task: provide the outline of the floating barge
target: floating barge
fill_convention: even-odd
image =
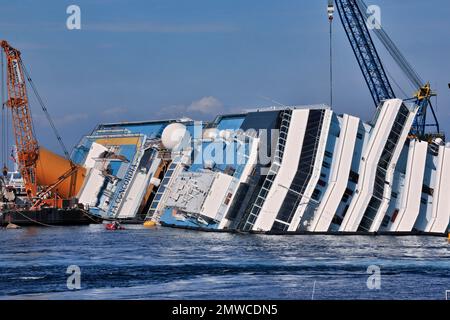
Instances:
[[[93,216],[81,206],[78,205],[76,199],[61,201],[61,208],[48,207],[44,206],[35,209],[31,209],[32,203],[26,194],[23,181],[19,172],[17,170],[13,172],[8,172],[6,176],[0,178],[0,227],[9,225],[9,224],[21,226],[39,226],[72,225],[85,225],[93,223],[101,223],[103,219]]]
[[[42,208],[38,211],[26,210],[8,210],[0,213],[0,226],[6,226],[9,224],[13,224],[21,226],[35,226],[80,225],[85,225],[102,222],[100,218],[93,217],[88,213],[81,209],[68,209],[46,208]]]

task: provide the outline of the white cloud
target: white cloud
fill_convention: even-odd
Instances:
[[[193,118],[197,119],[198,117],[203,118],[202,116],[213,116],[213,117],[226,111],[222,102],[216,98],[212,96],[205,96],[188,104],[184,104],[172,105],[159,109],[155,114],[159,117],[164,118],[175,118],[186,117]]]
[[[187,107],[187,111],[190,112],[199,112],[205,114],[215,114],[219,113],[223,111],[223,103],[216,98],[212,96],[207,96],[193,102]]]

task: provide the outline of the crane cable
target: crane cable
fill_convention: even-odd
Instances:
[[[386,72],[391,81],[396,85],[397,89],[399,89],[403,95],[404,100],[409,98],[409,96],[403,89],[392,75],[387,69]]]
[[[330,70],[329,71],[330,93],[330,107],[333,107],[333,57],[332,34],[333,36],[332,30],[333,32],[332,26],[334,10],[334,4],[332,0],[329,0],[327,9],[329,24],[329,66]]]
[[[3,166],[2,171],[5,171],[7,167],[6,163],[7,161],[7,152],[8,148],[7,143],[7,129],[6,127],[7,117],[5,105],[5,81],[4,58],[4,53],[2,49],[1,52],[1,57],[0,55],[1,63],[1,104],[2,111],[2,142],[1,140],[2,148],[1,152],[2,154],[2,162]]]
[[[28,71],[22,61],[20,61],[20,63],[27,79],[45,115],[63,151],[66,159],[71,162],[69,153],[51,117],[46,106],[38,92],[36,87],[30,76]]]
[[[333,55],[332,36],[332,23],[333,19],[330,19],[329,28],[329,37],[330,45],[329,43],[330,51],[330,94],[330,107],[333,107]]]
[[[415,90],[423,86],[424,82],[412,65],[410,64],[383,28],[382,29],[381,24],[378,20],[376,21],[380,26],[380,27],[373,30],[376,35],[381,42],[385,47],[392,57],[397,63],[400,68],[406,76]],[[357,4],[360,8],[361,12],[368,18],[368,8],[366,4],[361,0],[356,0]]]
[[[2,163],[4,166],[5,162],[5,154],[4,150],[5,146],[5,139],[6,135],[5,130],[5,115],[4,94],[4,70],[3,51],[2,49],[0,58],[1,60],[1,100],[2,126],[2,140],[1,142],[2,146],[1,155]]]

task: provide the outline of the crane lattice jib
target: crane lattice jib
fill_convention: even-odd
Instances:
[[[341,21],[358,62],[373,99],[377,107],[382,100],[395,98],[394,92],[389,82],[388,78],[375,47],[366,24],[366,20],[361,12],[359,7],[355,0],[335,0]]]
[[[11,47],[6,41],[2,41],[1,46],[5,52],[7,64],[7,74],[6,78],[8,98],[6,105],[11,109],[15,140],[17,148],[18,162],[28,195],[32,196],[36,195],[36,163],[38,156],[38,143],[35,136],[33,126],[26,87],[26,79],[23,71],[21,59],[19,51]]]
[[[412,65],[409,63],[381,25],[379,21],[376,22],[380,25],[373,30],[375,34],[411,83],[418,91],[414,94],[415,104],[419,106],[419,109],[416,115],[416,117],[412,126],[411,133],[420,136],[424,136],[428,127],[434,128],[436,133],[440,133],[439,123],[434,109],[431,103],[430,98],[435,95],[431,88],[429,83],[425,83],[420,76],[414,69]],[[361,12],[367,20],[369,17],[368,6],[365,4],[363,0],[356,0]],[[427,110],[431,110],[432,119],[430,123],[427,123]]]

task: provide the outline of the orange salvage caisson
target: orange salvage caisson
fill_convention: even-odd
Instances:
[[[36,178],[38,186],[50,186],[56,182],[62,176],[71,169],[72,163],[63,157],[49,150],[39,146],[38,158],[36,165]],[[62,182],[55,188],[55,192],[62,198],[69,199],[77,195],[83,184],[86,174],[86,169],[82,167],[78,166],[76,172]]]

